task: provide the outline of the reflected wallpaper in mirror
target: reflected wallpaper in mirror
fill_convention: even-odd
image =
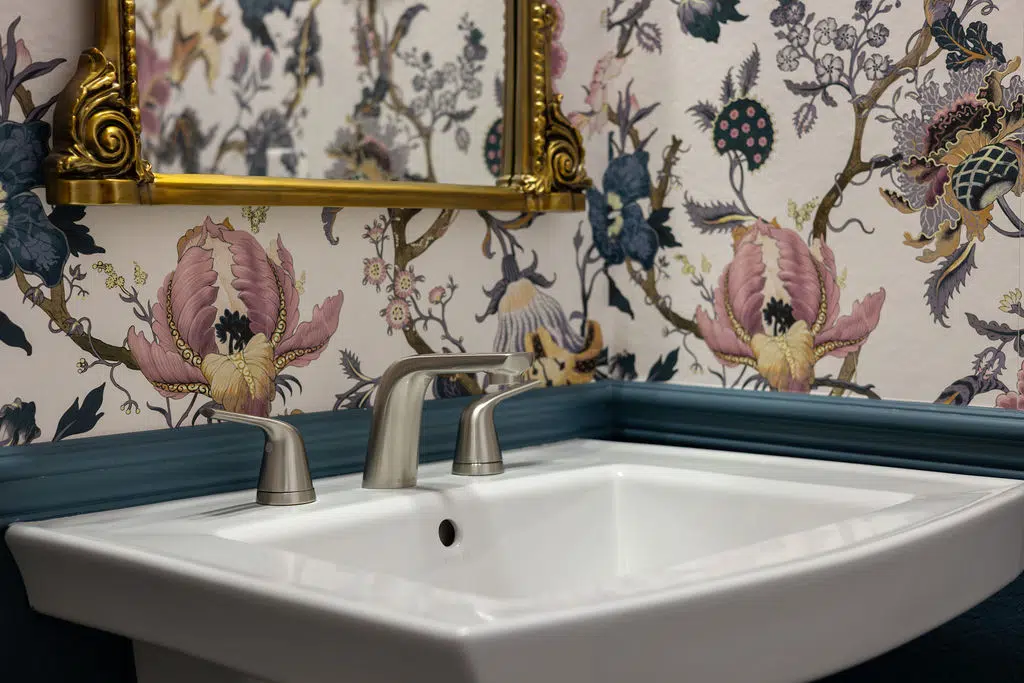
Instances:
[[[157,172],[371,180],[398,180],[493,185],[500,170],[504,60],[504,0],[179,0],[139,0],[136,43],[145,154]]]

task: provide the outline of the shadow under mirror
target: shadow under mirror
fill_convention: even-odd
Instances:
[[[493,186],[500,174],[505,66],[505,0],[276,0],[265,2],[229,2],[225,0],[138,0],[136,34],[143,154],[157,173],[204,174],[282,178],[436,182]]]

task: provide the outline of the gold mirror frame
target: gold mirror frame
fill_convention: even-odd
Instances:
[[[76,73],[60,95],[54,110],[54,147],[46,162],[46,190],[49,203],[79,205],[148,204],[358,206],[405,208],[450,208],[521,211],[581,211],[585,206],[583,191],[592,184],[585,171],[582,137],[561,111],[561,96],[553,91],[550,70],[550,47],[557,16],[546,0],[506,0],[506,64],[504,110],[503,171],[496,187],[435,183],[292,179],[245,176],[154,173],[150,163],[142,157],[141,126],[135,44],[136,0],[96,0],[96,43],[81,54]]]

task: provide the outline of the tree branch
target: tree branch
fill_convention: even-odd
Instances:
[[[637,283],[664,319],[676,329],[690,333],[702,339],[700,331],[695,321],[683,317],[674,311],[660,294],[657,289],[654,270],[645,271],[631,259],[627,259],[626,263],[628,271],[633,281]]]
[[[881,400],[881,396],[874,391],[874,385],[860,385],[852,382],[852,376],[846,377],[847,371],[852,367],[855,372],[856,358],[851,363],[849,359],[856,354],[850,354],[844,362],[839,378],[834,378],[830,376],[815,379],[812,385],[812,390],[818,388],[832,388],[831,396],[841,396],[847,391],[859,394],[874,400]]]
[[[420,209],[388,209],[395,246],[395,267],[402,270],[407,269],[411,261],[423,254],[431,244],[443,236],[454,217],[454,211],[444,209],[431,226],[423,236],[411,243],[407,239],[407,229],[409,221],[421,211]],[[411,323],[403,329],[403,334],[410,347],[418,354],[431,354],[436,353],[422,337]],[[482,388],[473,376],[464,374],[454,375],[461,385],[472,394],[482,394]]]
[[[909,70],[917,69],[924,66],[937,57],[940,52],[927,53],[932,41],[932,37],[928,26],[926,25],[909,51],[884,77],[874,83],[868,93],[853,102],[854,116],[854,136],[851,151],[845,166],[820,204],[814,218],[812,235],[817,238],[826,239],[831,213],[841,199],[844,191],[857,176],[875,168],[871,162],[865,162],[863,158],[863,143],[866,126],[870,118],[870,113],[888,89]]]
[[[62,331],[78,346],[89,355],[110,363],[119,363],[132,370],[139,370],[138,366],[128,349],[123,346],[116,346],[96,339],[80,331],[72,332],[72,328],[77,321],[68,311],[65,304],[65,296],[64,283],[62,282],[50,289],[50,295],[42,300],[37,306],[46,313],[58,328]],[[23,271],[15,269],[16,280],[23,295],[27,295],[33,288]]]

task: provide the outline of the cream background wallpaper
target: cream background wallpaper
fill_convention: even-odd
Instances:
[[[946,263],[917,261],[923,252],[903,242],[921,231],[920,214],[902,213],[885,202],[879,189],[895,190],[898,162],[857,176],[830,217],[834,226],[855,218],[862,223],[826,232],[836,268],[823,267],[820,246],[801,254],[812,230],[813,212],[847,162],[855,133],[851,93],[831,87],[835,108],[816,100],[818,117],[813,129],[799,137],[792,119],[806,99],[787,88],[785,81],[822,83],[806,58],[794,73],[779,69],[791,24],[773,26],[773,11],[800,2],[653,0],[634,3],[561,0],[565,23],[559,40],[568,56],[557,86],[586,136],[589,171],[610,214],[542,215],[526,228],[513,216],[460,211],[413,263],[416,294],[407,297],[418,338],[434,351],[505,349],[535,342],[546,349],[534,373],[556,384],[609,377],[748,389],[793,388],[759,381],[753,368],[724,365],[694,320],[699,306],[715,317],[712,291],[723,297],[721,275],[742,252],[746,270],[732,265],[735,280],[756,284],[758,270],[748,269],[754,236],[763,259],[788,248],[830,293],[827,304],[854,318],[844,331],[867,340],[839,339],[860,350],[855,374],[841,378],[844,359],[826,354],[808,369],[812,393],[931,402],[958,396],[975,406],[1014,405],[1022,357],[1013,347],[1024,321],[1013,292],[1021,288],[1020,240],[988,228],[957,243],[970,245],[976,267],[945,305],[940,325],[928,304],[926,279]],[[278,237],[292,254],[301,321],[310,321],[316,305],[343,292],[338,325],[310,365],[283,368],[269,413],[327,411],[362,397],[372,402],[372,381],[394,360],[418,350],[402,328],[390,329],[385,318],[401,284],[384,278],[379,292],[368,269],[379,247],[364,234],[387,209],[344,209],[336,215],[329,242],[320,208],[271,207],[262,223],[252,223],[252,207],[89,207],[81,222],[106,253],[71,255],[66,270],[78,267],[87,296],[71,296],[66,308],[99,340],[122,347],[132,326],[153,341],[152,327],[135,316],[104,264],[160,316],[160,285],[179,266],[178,239],[208,219],[246,233],[270,253]],[[32,402],[38,442],[53,439],[69,406],[104,384],[99,420],[82,434],[99,435],[190,424],[196,408],[212,398],[163,396],[144,371],[98,359],[72,342],[11,278],[0,282],[0,309],[23,329],[33,352],[0,344],[0,404],[9,408],[0,422],[0,445],[24,443],[25,413],[11,409]],[[62,56],[69,61],[27,84],[37,104],[60,89],[90,38],[89,2],[6,0],[0,13],[0,30],[21,16],[17,31],[35,62]],[[952,11],[989,26],[988,40],[1000,44],[1007,63],[1024,54],[1024,6],[1007,1],[892,0],[873,23],[885,23],[888,38],[881,48],[863,48],[898,62],[933,14]],[[745,96],[764,110],[774,132],[766,162],[752,171],[747,156],[723,156],[691,109],[701,101],[720,111]],[[612,158],[636,155],[632,133],[649,155],[650,182],[657,188],[673,138],[679,139],[660,208],[671,209],[666,224],[678,247],[626,239],[652,229],[656,209],[647,193],[637,199],[638,219],[622,186],[640,177],[636,166],[609,178],[609,136],[616,142]],[[687,210],[687,201],[707,204],[739,202],[729,174],[733,157],[742,169],[742,198],[751,210],[725,228],[703,233]],[[864,132],[864,160],[892,156],[896,143],[892,125],[876,120],[888,111],[874,110]],[[825,18],[862,27],[854,15],[864,0],[809,0],[811,35]],[[879,101],[887,105],[898,87],[904,91],[893,111],[906,118],[915,108],[909,71]],[[944,52],[933,43],[926,52],[939,54],[919,71],[942,84],[951,79]],[[631,113],[658,104],[621,137],[614,120],[634,96]],[[452,29],[450,17],[423,15],[424,43]],[[439,212],[423,211],[408,224],[409,241],[432,229]],[[769,262],[763,288],[806,277]],[[761,58],[755,84],[742,96],[743,64],[755,49]],[[441,154],[438,177],[456,180],[465,169],[458,156]],[[1011,113],[1003,113],[996,143],[1017,150]],[[880,290],[886,293],[877,316],[853,305]],[[660,300],[654,300],[628,273],[643,280],[647,259]],[[1020,193],[1004,188],[1001,195],[1010,211],[1024,216]],[[990,339],[972,327],[968,314],[1002,327]],[[956,381],[991,381],[989,390],[957,394]],[[1006,234],[1015,232],[1013,220],[995,207],[991,221]],[[325,51],[325,70],[342,71],[341,48]],[[394,275],[395,255],[391,238],[379,255]],[[317,98],[307,105],[329,120],[329,104]],[[737,90],[722,103],[723,80],[729,73]],[[862,74],[854,81],[860,97],[875,83]],[[999,65],[995,57],[969,67],[983,74]],[[220,265],[221,295],[230,287],[230,267]],[[484,81],[485,99],[492,106],[493,67]],[[238,0],[219,0],[226,14],[239,13]],[[502,267],[505,252],[513,254],[518,274]],[[225,43],[221,67],[227,69],[235,50]],[[608,294],[611,282],[632,313]],[[626,258],[609,257],[616,244],[625,245]],[[814,59],[842,52],[829,43]],[[347,353],[359,357],[358,373],[345,361]],[[479,168],[481,150],[474,141],[472,162]],[[615,25],[637,6],[637,19]],[[716,13],[710,20],[701,12],[709,3]],[[296,17],[308,10],[305,2],[296,2]],[[733,10],[746,19],[725,19]]]

